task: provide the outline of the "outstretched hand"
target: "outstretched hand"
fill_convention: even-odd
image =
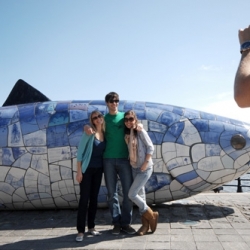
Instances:
[[[88,135],[95,134],[95,132],[89,125],[85,125],[84,128],[84,132]]]

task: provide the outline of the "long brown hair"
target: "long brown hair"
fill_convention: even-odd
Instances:
[[[135,121],[135,128],[137,127],[138,121],[136,114],[134,110],[129,110],[125,112],[124,117],[124,118],[128,115],[130,115],[134,117]],[[125,125],[125,134],[130,134],[130,129]],[[138,130],[134,129],[134,135],[137,135],[137,131]],[[124,122],[125,123],[125,119]]]

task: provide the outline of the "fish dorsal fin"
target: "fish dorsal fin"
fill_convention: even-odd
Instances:
[[[4,102],[3,106],[7,106],[14,105],[31,103],[38,102],[50,101],[50,99],[48,98],[36,89],[24,81],[20,79],[19,79],[14,86],[5,102]]]

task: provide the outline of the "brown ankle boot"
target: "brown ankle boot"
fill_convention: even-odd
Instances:
[[[138,235],[142,236],[144,235],[148,232],[149,228],[149,223],[147,219],[145,217],[141,216],[141,218],[142,226],[140,228],[137,232]]]
[[[156,230],[157,226],[158,220],[159,215],[158,212],[154,212],[150,209],[152,208],[148,208],[148,209],[142,216],[148,220],[150,228],[152,232],[152,233]]]

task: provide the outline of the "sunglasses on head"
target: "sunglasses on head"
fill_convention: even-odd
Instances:
[[[130,118],[124,118],[124,122],[129,122],[127,121],[133,122],[135,119],[132,117],[128,117]]]
[[[91,118],[93,119],[91,120],[96,120],[96,119],[104,117],[100,114]]]
[[[113,102],[117,103],[120,101],[118,100],[109,100],[109,103],[115,103]]]

